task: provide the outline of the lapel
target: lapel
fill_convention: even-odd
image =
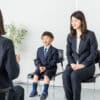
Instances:
[[[42,47],[41,50],[41,56],[44,60],[45,59],[44,54],[44,47]]]
[[[46,58],[47,59],[49,55],[50,55],[52,50],[52,46],[50,46],[47,53]]]
[[[86,41],[86,36],[80,40],[79,51],[79,55],[84,49],[85,44],[86,46],[86,42],[85,39]]]
[[[44,47],[42,47],[41,52],[41,56],[45,61],[47,59],[50,54],[52,50],[52,46],[50,46],[46,55],[46,58],[44,55]]]
[[[79,55],[81,53],[84,47],[84,39],[82,39],[80,40],[79,49]],[[77,43],[77,40],[75,36],[73,39],[73,47],[76,52]]]
[[[79,55],[81,53],[84,47],[84,39],[82,39],[80,40],[79,49]]]
[[[77,40],[76,42],[76,37],[73,37],[73,48],[76,53],[76,44]]]

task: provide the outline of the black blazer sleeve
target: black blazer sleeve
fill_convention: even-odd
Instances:
[[[15,51],[14,53],[14,48],[13,44],[11,40],[8,40],[6,44],[7,48],[6,55],[6,65],[5,63],[6,70],[8,74],[8,77],[12,80],[18,77],[19,73],[19,66],[17,62],[16,63]]]
[[[56,65],[58,61],[58,51],[59,50],[55,49],[52,55],[52,60],[49,60],[48,65],[47,63],[47,68],[50,68],[52,66],[56,66]]]
[[[72,49],[71,45],[72,45],[70,36],[68,34],[67,41],[67,48],[66,46],[67,50],[67,53],[66,53],[68,61],[68,65],[69,64],[75,63],[74,59],[72,55]]]
[[[89,34],[90,44],[90,55],[81,63],[84,64],[86,66],[87,66],[94,62],[95,63],[96,56],[97,48],[98,46],[96,37],[94,33],[92,31],[90,35]]]
[[[39,51],[40,49],[38,47],[37,54],[36,65],[39,69],[40,65],[41,67],[42,65],[41,61],[39,57],[40,55],[39,56]]]

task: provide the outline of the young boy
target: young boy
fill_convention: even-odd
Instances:
[[[46,99],[48,95],[48,91],[50,80],[51,80],[53,76],[55,76],[57,68],[58,55],[58,51],[54,46],[53,48],[52,43],[54,39],[54,38],[53,34],[50,32],[44,32],[41,37],[41,38],[43,42],[43,46],[38,49],[37,54],[37,68],[34,75],[33,84],[33,89],[30,95],[30,97],[33,97],[37,95],[38,94],[37,89],[38,82],[41,77],[43,76],[44,80],[44,88],[40,98],[40,100],[44,100]]]

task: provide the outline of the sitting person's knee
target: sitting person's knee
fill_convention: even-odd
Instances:
[[[48,76],[46,74],[44,77],[44,81],[49,82],[50,80]]]
[[[75,71],[74,70],[71,74],[71,78],[74,82],[75,79],[77,81],[79,77],[78,78],[78,73]]]
[[[39,75],[34,75],[34,79],[33,77],[34,81],[37,81],[39,77],[37,76]]]

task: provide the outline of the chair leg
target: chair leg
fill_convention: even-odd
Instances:
[[[84,97],[84,90],[82,88],[81,95],[81,99],[84,100],[85,100]]]
[[[53,89],[55,89],[55,80],[53,80]]]
[[[53,80],[53,96],[55,100],[55,80]]]
[[[43,84],[40,82],[38,83],[39,89],[40,91],[38,92],[40,92],[39,95],[40,97],[41,95],[41,93],[43,88]]]
[[[27,93],[28,95],[29,83],[29,79],[27,77]]]
[[[93,95],[93,100],[95,100],[95,82],[94,84]]]
[[[5,93],[5,100],[8,100],[9,96],[9,91]]]

